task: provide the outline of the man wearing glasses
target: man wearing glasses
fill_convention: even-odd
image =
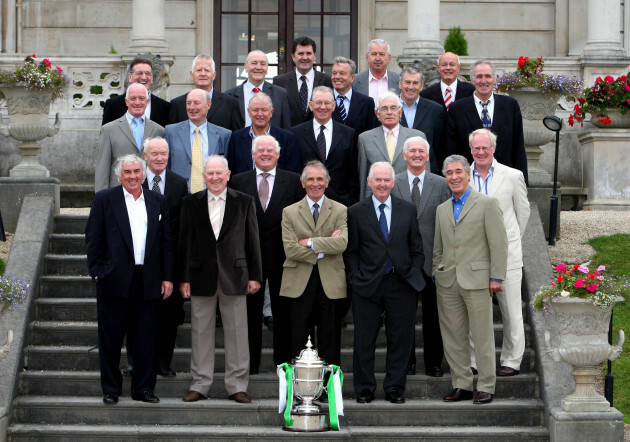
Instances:
[[[458,55],[451,52],[446,52],[439,57],[437,67],[439,74],[440,72],[441,81],[430,86],[420,92],[420,96],[431,100],[449,109],[451,103],[457,100],[470,96],[474,93],[475,87],[470,83],[458,80],[458,76],[461,66]]]

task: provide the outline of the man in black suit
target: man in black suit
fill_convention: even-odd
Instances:
[[[353,363],[354,385],[358,403],[370,403],[374,398],[376,383],[374,372],[375,344],[382,314],[386,313],[385,320],[387,339],[387,352],[386,373],[383,385],[386,399],[393,403],[405,403],[406,365],[411,351],[415,324],[417,292],[423,289],[425,284],[421,271],[424,263],[422,240],[419,232],[415,205],[390,195],[395,183],[394,169],[389,162],[374,162],[370,168],[367,180],[372,192],[371,196],[348,208],[348,246],[345,254],[349,281],[353,287],[354,345],[354,356]]]
[[[446,107],[447,111],[453,102],[471,96],[475,89],[472,84],[464,81],[458,80],[458,76],[461,66],[458,55],[451,52],[446,52],[438,58],[437,68],[441,78],[441,81],[430,86],[419,93],[421,97],[426,98]]]
[[[301,200],[305,193],[300,181],[300,174],[283,170],[278,167],[278,160],[281,154],[281,147],[273,136],[263,135],[255,138],[250,151],[256,165],[256,169],[232,176],[231,187],[253,197],[255,202],[263,267],[261,290],[247,296],[249,351],[250,351],[250,375],[259,373],[262,343],[262,315],[265,287],[268,281],[274,327],[273,336],[274,364],[278,365],[291,360],[292,354],[291,348],[289,312],[286,299],[279,296],[285,257],[282,240],[281,220],[284,208]]]
[[[316,45],[315,41],[308,37],[295,37],[292,47],[291,57],[296,67],[296,71],[291,71],[277,76],[273,78],[273,84],[277,85],[283,88],[287,91],[291,113],[291,126],[295,126],[313,118],[309,111],[308,101],[312,94],[315,87],[322,86],[332,87],[331,79],[329,75],[325,73],[317,71],[313,67],[316,57]]]
[[[230,137],[226,156],[231,172],[236,174],[255,169],[252,157],[252,142],[256,137],[264,135],[271,135],[277,140],[281,147],[280,157],[278,161],[278,168],[299,173],[302,168],[299,149],[295,135],[290,131],[271,124],[275,110],[271,97],[262,91],[252,97],[248,105],[248,114],[251,120],[251,125],[232,133]]]
[[[226,91],[226,94],[237,99],[239,103],[240,112],[245,122],[245,127],[252,125],[252,119],[247,111],[248,105],[252,97],[256,94],[262,92],[266,93],[271,99],[274,111],[270,121],[272,125],[288,130],[291,126],[291,112],[287,92],[281,87],[273,85],[265,80],[268,70],[268,57],[263,51],[255,50],[248,54],[245,65],[245,70],[248,76],[248,80],[237,86]]]
[[[515,99],[506,95],[498,95],[493,93],[495,82],[495,71],[491,62],[484,60],[478,60],[470,67],[475,87],[475,91],[473,95],[452,104],[449,109],[447,120],[447,143],[446,156],[457,154],[464,156],[468,161],[473,162],[468,140],[469,134],[477,129],[485,128],[497,135],[497,141],[495,157],[498,162],[521,171],[527,184],[528,180],[526,150],[524,145],[523,122],[519,104]]]
[[[357,136],[366,131],[372,129],[378,125],[374,111],[375,107],[373,99],[352,89],[352,85],[355,77],[356,65],[353,60],[343,57],[336,57],[332,69],[331,80],[333,84],[336,106],[333,112],[332,119],[353,128]]]
[[[140,83],[144,85],[150,93],[153,80],[153,65],[151,60],[141,57],[136,57],[131,62],[128,75],[129,84],[136,83]],[[144,115],[164,128],[168,123],[168,117],[171,104],[157,96],[151,93],[149,102]],[[102,126],[121,117],[127,112],[127,107],[125,101],[125,93],[106,100],[104,105],[102,121]]]
[[[132,154],[120,156],[115,171],[122,185],[96,192],[85,230],[89,272],[97,286],[97,300],[99,361],[104,404],[116,404],[122,391],[122,375],[119,369],[121,348],[125,331],[131,329],[136,340],[142,344],[135,349],[135,367],[132,373],[131,389],[132,399],[152,403],[159,403],[159,398],[153,394],[156,381],[157,308],[160,300],[168,298],[172,293],[173,269],[168,204],[166,198],[154,192],[142,189],[142,183],[146,175],[146,165],[144,160]]]
[[[424,81],[421,72],[411,67],[407,67],[401,71],[400,79],[401,99],[403,103],[403,110],[400,121],[401,126],[409,127],[420,131],[424,133],[432,151],[430,157],[430,169],[432,173],[440,174],[440,165],[444,159],[442,143],[445,137],[446,121],[446,112],[443,107],[430,100],[421,98],[420,93],[424,85]]]
[[[222,314],[225,352],[225,385],[229,399],[241,403],[250,403],[251,399],[246,392],[249,376],[249,355],[246,329],[247,325],[246,295],[255,293],[259,290],[262,279],[262,267],[255,205],[252,196],[227,188],[230,172],[224,156],[212,155],[206,159],[203,172],[206,188],[183,199],[182,203],[178,255],[178,263],[180,270],[180,291],[185,299],[191,298],[191,369],[192,381],[189,392],[182,398],[185,403],[206,399],[214,378],[216,309],[218,304]]]
[[[215,125],[233,131],[240,129],[244,127],[244,120],[239,110],[238,101],[232,97],[218,91],[213,88],[213,82],[216,76],[215,65],[214,61],[210,55],[204,54],[198,54],[193,61],[190,74],[194,84],[194,89],[201,89],[209,93],[211,102],[211,106],[207,113],[207,121]],[[168,118],[168,124],[174,124],[187,120],[186,101],[188,93],[185,93],[171,100],[171,106]]]
[[[354,129],[332,120],[332,114],[335,107],[334,95],[330,87],[320,86],[313,89],[313,97],[308,106],[314,115],[314,119],[294,127],[290,130],[296,135],[299,144],[301,161],[304,164],[312,160],[320,160],[326,167],[330,176],[330,182],[325,194],[330,198],[348,207],[359,200],[359,189],[357,165],[357,155]]]

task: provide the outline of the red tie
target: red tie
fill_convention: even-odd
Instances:
[[[444,98],[445,105],[447,109],[448,109],[453,100],[452,99],[452,92],[450,88],[448,86],[445,91]]]
[[[256,88],[253,88],[253,92],[255,93],[259,93],[261,91],[258,87],[254,87]]]

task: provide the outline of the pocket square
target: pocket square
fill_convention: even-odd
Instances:
[[[158,221],[161,221],[162,217],[162,216],[160,213],[159,216]]]

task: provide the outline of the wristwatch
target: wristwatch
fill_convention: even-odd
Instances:
[[[308,248],[312,248],[313,243],[312,238],[309,238],[307,241],[307,246]]]

